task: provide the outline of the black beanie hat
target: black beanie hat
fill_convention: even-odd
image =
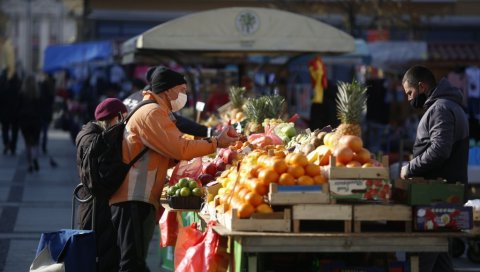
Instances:
[[[147,80],[149,79],[151,91],[158,94],[179,85],[186,84],[186,81],[183,75],[179,73],[167,68],[163,66],[157,66],[153,72],[150,70],[148,71],[146,76]]]

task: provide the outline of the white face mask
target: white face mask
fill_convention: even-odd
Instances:
[[[178,95],[177,99],[170,101],[172,109],[172,112],[176,112],[183,108],[186,104],[187,100],[187,95],[184,93],[180,92]]]

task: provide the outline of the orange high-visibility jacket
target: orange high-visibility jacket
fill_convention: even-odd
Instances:
[[[170,106],[167,98],[154,96],[150,94],[145,94],[144,100],[151,99],[157,102],[145,105],[138,109],[128,122],[124,134],[124,138],[122,146],[123,150],[123,162],[129,162],[146,146],[150,149],[145,155],[132,166],[121,186],[113,195],[110,199],[110,204],[118,203],[128,201],[140,201],[150,203],[158,209],[160,205],[159,201],[164,184],[170,159],[183,160],[188,160],[215,152],[217,145],[216,139],[211,142],[204,140],[187,140],[182,138],[182,134],[175,125],[173,115],[171,118]]]

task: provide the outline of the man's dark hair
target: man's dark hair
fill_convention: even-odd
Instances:
[[[433,74],[428,68],[421,66],[414,66],[407,70],[407,71],[404,75],[403,79],[402,80],[402,84],[406,82],[411,86],[418,86],[418,83],[421,82],[428,85],[430,88],[434,88],[436,85],[436,80]]]

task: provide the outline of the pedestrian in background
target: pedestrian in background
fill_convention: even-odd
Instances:
[[[219,136],[200,140],[187,140],[182,138],[182,134],[175,125],[175,119],[171,112],[176,112],[183,108],[187,101],[187,86],[183,75],[164,67],[158,66],[151,75],[150,90],[144,91],[144,100],[153,100],[157,103],[147,104],[139,109],[130,119],[126,126],[123,145],[123,161],[130,161],[146,146],[150,150],[137,162],[130,169],[128,174],[120,188],[114,193],[110,200],[112,215],[112,220],[117,229],[118,235],[117,241],[120,248],[120,271],[148,271],[146,260],[149,244],[153,235],[155,224],[155,213],[160,207],[159,201],[166,177],[167,168],[172,160],[186,160],[214,153],[217,148],[226,147],[238,139],[227,136],[227,129],[221,132]]]
[[[48,135],[48,131],[53,115],[53,110],[55,95],[55,80],[51,74],[45,74],[44,77],[40,83],[40,100],[41,108],[40,114],[42,118],[41,135],[41,145],[43,153],[47,154]]]
[[[445,179],[449,183],[455,183],[459,182],[467,186],[467,175],[469,144],[469,135],[468,120],[463,102],[462,91],[454,87],[445,79],[439,80],[438,86],[432,71],[422,66],[414,66],[407,71],[403,77],[402,84],[411,106],[415,108],[423,108],[425,111],[418,125],[416,137],[413,149],[413,159],[402,167],[400,175],[402,179],[414,177],[422,177],[426,179],[435,179],[440,178]],[[420,271],[425,272],[434,272],[453,271],[452,260],[448,253],[419,253]]]
[[[25,79],[22,88],[19,101],[18,119],[21,132],[25,142],[26,154],[28,166],[28,172],[39,171],[39,165],[38,161],[40,133],[42,125],[41,107],[39,89],[35,77],[32,75],[28,75]]]

